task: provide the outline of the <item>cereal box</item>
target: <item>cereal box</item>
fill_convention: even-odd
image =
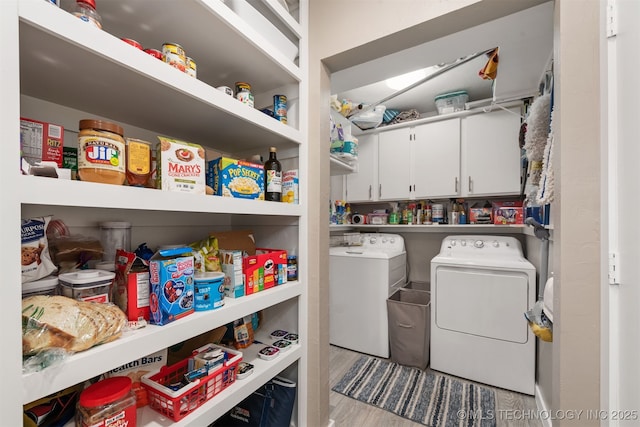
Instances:
[[[148,405],[148,398],[146,389],[142,385],[141,380],[142,376],[167,365],[167,349],[165,349],[149,355],[132,361],[126,364],[105,373],[103,377],[108,378],[119,376],[124,376],[129,377],[132,381],[132,389],[136,396],[136,403],[138,408]]]
[[[242,251],[238,250],[220,250],[219,253],[222,270],[225,274],[225,296],[235,298],[241,297],[245,295],[242,267]]]
[[[215,195],[228,197],[264,200],[264,167],[258,164],[224,157],[209,161],[207,175],[208,177],[207,184],[212,187]]]
[[[194,259],[191,247],[180,247],[160,250],[154,254],[150,260],[150,278],[151,292],[149,297],[150,301],[150,323],[160,325],[164,325],[194,312]]]
[[[249,295],[287,282],[287,276],[286,272],[287,264],[287,252],[283,250],[262,248],[256,248],[256,255],[243,257],[243,271],[245,287],[245,293]]]
[[[282,202],[298,204],[299,200],[298,190],[299,186],[298,169],[293,170],[285,171],[282,177]]]
[[[157,181],[157,188],[162,190],[193,193],[198,194],[205,194],[205,152],[202,146],[195,144],[164,137],[158,137],[160,141],[157,147],[156,153]]]
[[[30,165],[34,165],[42,161],[48,161],[55,162],[59,168],[63,167],[63,149],[64,129],[62,126],[26,118],[21,118],[20,123],[20,133],[21,155]]]

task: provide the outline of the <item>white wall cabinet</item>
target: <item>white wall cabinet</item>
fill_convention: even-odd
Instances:
[[[520,108],[512,108],[508,111],[500,110],[489,113],[472,115],[464,118],[462,122],[462,156],[463,174],[461,178],[462,182],[462,193],[465,197],[507,195],[518,194],[520,191],[521,151],[519,147],[520,113]]]
[[[345,176],[346,184],[346,197],[349,202],[357,202],[378,201],[378,184],[378,134],[368,134],[361,136],[358,140],[358,165],[357,172]]]
[[[502,196],[517,195],[520,191],[520,150],[519,145],[520,107],[490,112],[464,112],[460,117],[432,119],[412,126],[400,127],[362,135],[361,140],[378,136],[377,172],[369,170],[366,164],[361,164],[362,173],[347,175],[347,200],[353,202],[436,199],[463,197]],[[364,155],[361,160],[371,157],[370,153],[361,151]],[[370,196],[369,188],[375,189]]]
[[[97,4],[103,19],[103,30],[92,27],[67,12],[74,2],[63,0],[62,9],[42,0],[4,1],[0,29],[7,56],[14,59],[3,66],[2,78],[8,89],[2,99],[3,114],[0,119],[8,140],[1,161],[3,211],[0,223],[5,251],[4,284],[4,308],[0,313],[5,332],[2,355],[3,381],[6,385],[0,407],[5,425],[21,425],[23,405],[256,311],[265,310],[264,334],[274,327],[299,332],[301,343],[274,361],[266,362],[256,358],[258,347],[245,350],[244,359],[256,365],[252,377],[238,381],[178,423],[171,423],[149,408],[138,410],[138,426],[182,425],[207,426],[275,375],[284,373],[298,382],[297,410],[292,421],[298,425],[307,425],[307,276],[304,269],[299,270],[299,280],[250,296],[227,300],[223,308],[194,314],[164,326],[150,326],[128,333],[117,340],[68,357],[58,366],[31,374],[21,374],[20,237],[18,225],[21,218],[51,214],[67,223],[72,232],[96,234],[99,221],[114,219],[132,222],[132,242],[152,245],[190,242],[214,230],[253,228],[258,244],[286,249],[298,254],[300,266],[307,263],[306,177],[308,165],[305,128],[285,125],[217,90],[218,85],[233,86],[235,81],[249,81],[257,94],[283,94],[298,100],[299,116],[307,115],[307,95],[303,90],[307,64],[296,65],[271,45],[269,41],[219,0],[187,0],[163,2],[160,9],[154,0],[113,0]],[[168,192],[157,190],[20,175],[17,165],[19,157],[19,117],[23,114],[35,119],[57,123],[74,133],[80,118],[101,118],[122,124],[126,136],[165,135],[196,143],[226,154],[259,153],[266,155],[269,146],[298,151],[300,178],[300,205]],[[135,39],[147,47],[159,49],[165,41],[179,42],[198,64],[197,80],[121,41],[120,36]],[[299,49],[306,49],[308,2],[300,1],[298,22],[287,15],[281,18],[299,35]]]

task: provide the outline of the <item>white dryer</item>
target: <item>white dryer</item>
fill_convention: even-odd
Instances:
[[[364,233],[360,235],[359,244],[352,246],[330,247],[330,343],[342,347],[363,353],[385,358],[390,357],[386,300],[394,292],[406,283],[406,256],[404,240],[400,235],[381,233]]]
[[[523,255],[521,244],[516,238],[504,236],[460,235],[447,237],[443,240],[439,254],[431,260],[431,343],[430,365],[432,369],[471,380],[527,394],[533,395],[535,383],[535,339],[523,314],[535,304],[536,286],[535,268]]]

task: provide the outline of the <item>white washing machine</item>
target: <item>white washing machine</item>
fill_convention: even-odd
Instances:
[[[439,254],[431,260],[431,342],[430,365],[432,369],[467,379],[526,394],[533,395],[535,383],[535,339],[523,314],[535,304],[536,286],[535,267],[524,258],[520,242],[511,236],[461,235],[447,237],[443,240]]]
[[[342,347],[363,353],[385,358],[390,357],[387,317],[386,299],[394,292],[406,283],[406,255],[403,238],[399,235],[380,233],[363,233],[360,237],[360,244],[356,246],[330,248],[330,343]]]

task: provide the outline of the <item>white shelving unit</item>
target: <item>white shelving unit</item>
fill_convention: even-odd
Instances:
[[[0,315],[6,331],[2,354],[4,388],[0,410],[7,425],[21,425],[22,405],[257,311],[264,310],[268,326],[299,332],[300,344],[269,363],[256,358],[257,346],[244,350],[244,359],[256,365],[254,374],[236,383],[176,424],[148,408],[139,411],[138,426],[208,425],[268,380],[284,371],[298,383],[297,409],[292,420],[297,425],[306,424],[307,366],[307,286],[304,268],[299,272],[299,280],[239,299],[227,299],[222,309],[196,313],[164,326],[150,326],[124,334],[119,340],[68,357],[61,365],[30,374],[21,373],[19,222],[20,218],[53,214],[75,231],[87,231],[106,217],[123,218],[132,222],[134,236],[159,240],[182,235],[186,241],[215,229],[254,228],[258,245],[296,251],[302,266],[307,257],[306,168],[306,54],[307,2],[302,0],[295,20],[277,1],[266,0],[267,5],[298,38],[300,54],[299,66],[288,59],[220,0],[171,0],[158,5],[155,0],[111,0],[97,4],[104,23],[101,31],[69,14],[73,1],[63,0],[61,9],[41,0],[10,0],[2,3],[1,29],[9,58],[20,59],[3,68],[1,77],[9,88],[3,97],[1,123],[7,132],[1,164],[3,210],[1,226],[6,267],[2,273],[6,309]],[[80,118],[100,117],[122,124],[128,137],[138,133],[165,135],[199,144],[226,154],[266,153],[270,145],[288,153],[296,152],[295,161],[300,173],[300,201],[299,205],[165,192],[157,190],[19,175],[19,119],[20,115],[61,124],[73,133]],[[299,125],[285,125],[215,89],[219,86],[233,86],[235,81],[251,82],[256,99],[282,93],[297,101]],[[160,49],[164,42],[180,43],[199,66],[196,80],[119,40],[123,37],[135,39],[146,47]]]

